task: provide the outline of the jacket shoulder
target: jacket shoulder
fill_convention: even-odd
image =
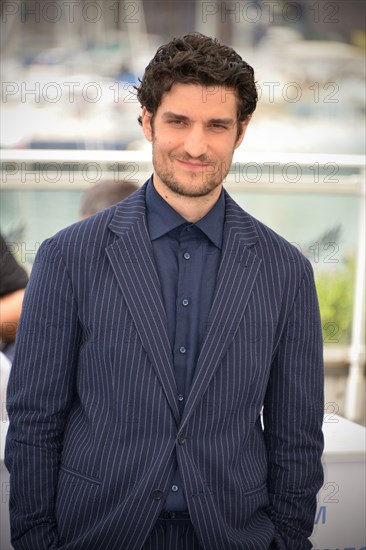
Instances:
[[[250,232],[254,245],[252,249],[265,263],[277,263],[282,260],[283,265],[294,266],[294,265],[303,270],[308,269],[312,270],[311,263],[301,251],[292,243],[261,221],[246,211],[239,205],[228,195],[228,203],[230,207],[230,214],[241,220],[242,225],[246,232]]]
[[[143,214],[144,200],[143,188],[142,187],[125,199],[101,211],[96,213],[85,219],[76,222],[62,229],[52,236],[43,242],[50,246],[51,242],[55,246],[62,252],[66,249],[89,246],[93,245],[93,248],[104,248],[114,240],[115,236],[110,229],[114,223],[119,224],[123,223],[128,225],[128,220],[132,221]]]

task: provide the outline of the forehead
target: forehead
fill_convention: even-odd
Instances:
[[[213,118],[232,118],[236,121],[237,111],[237,102],[235,92],[233,89],[222,86],[204,86],[192,84],[185,84],[177,83],[172,86],[171,90],[163,95],[162,101],[158,109],[157,113],[172,112],[194,119],[200,118],[204,119]]]

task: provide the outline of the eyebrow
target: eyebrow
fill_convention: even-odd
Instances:
[[[186,122],[190,121],[190,118],[184,115],[182,115],[167,111],[169,112],[163,112],[162,117],[164,119],[171,119],[173,118],[180,121]],[[206,121],[210,124],[215,124],[232,125],[236,122],[231,118],[213,118]]]

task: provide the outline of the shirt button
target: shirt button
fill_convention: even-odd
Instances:
[[[183,346],[182,345],[179,349],[180,353],[184,354],[186,352],[186,348]]]
[[[185,252],[183,256],[185,260],[186,259],[187,260],[191,258],[189,257],[191,257],[189,252]]]
[[[179,489],[177,485],[173,485],[171,488],[171,489],[173,492],[177,492]]]
[[[185,306],[187,306],[189,304],[189,300],[187,299],[183,299],[182,301],[182,305]]]
[[[178,437],[178,441],[180,445],[184,445],[185,444],[187,439],[186,438],[185,434],[184,433],[180,433]]]
[[[159,489],[156,489],[152,491],[151,496],[154,500],[160,500],[162,499],[164,495],[163,491]]]
[[[182,394],[178,394],[178,397],[177,395],[179,402],[180,400],[180,402],[184,400],[184,396]]]

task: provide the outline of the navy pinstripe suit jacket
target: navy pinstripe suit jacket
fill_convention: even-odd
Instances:
[[[110,550],[140,550],[160,512],[177,459],[193,524],[204,550],[264,550],[270,548],[311,549],[308,537],[312,531],[317,493],[324,479],[321,468],[323,400],[322,342],[316,293],[310,264],[294,247],[241,209],[227,194],[223,249],[214,298],[205,337],[183,414],[180,418],[164,308],[145,218],[145,186],[122,202],[64,230],[40,246],[27,290],[18,336],[18,344],[8,389],[9,429],[6,450],[6,464],[11,474],[10,514],[13,546],[17,549]],[[264,430],[260,419],[262,405]]]

